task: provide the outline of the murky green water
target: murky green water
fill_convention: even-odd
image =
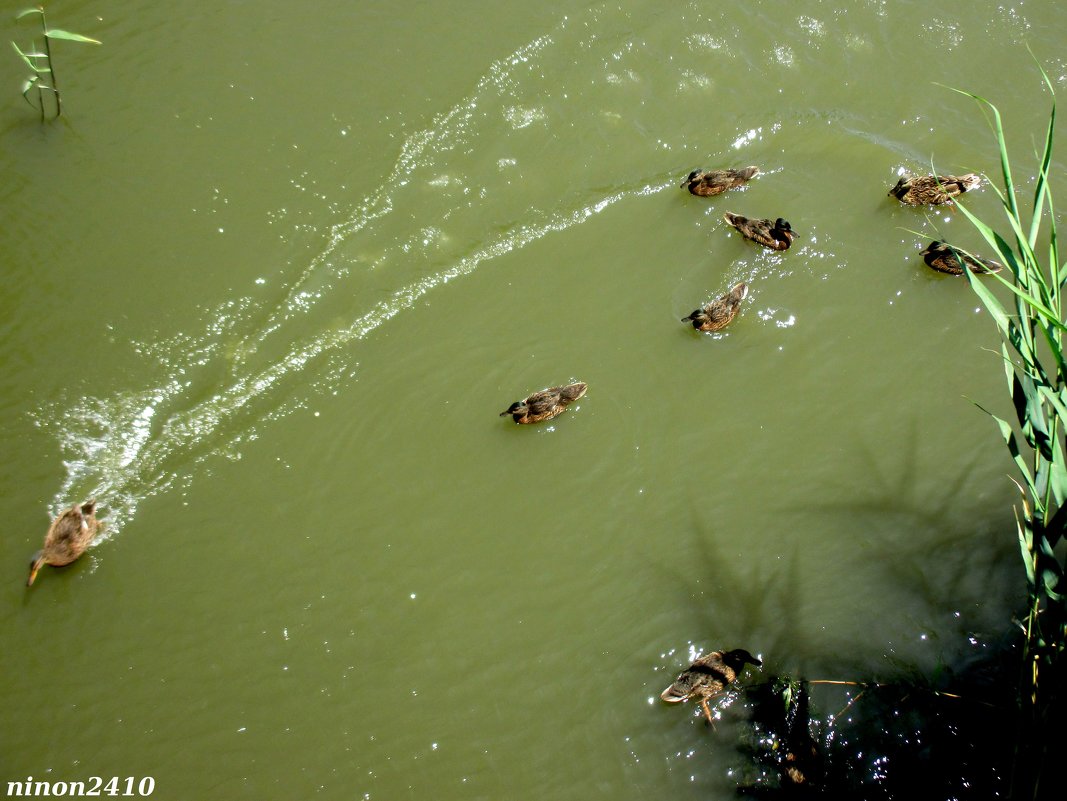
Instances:
[[[105,42],[56,47],[66,117],[43,126],[19,97],[20,65],[9,53],[0,103],[2,482],[8,532],[1,540],[0,779],[154,776],[157,798],[616,799],[731,797],[738,758],[730,736],[654,699],[694,651],[743,646],[764,656],[765,670],[841,680],[965,665],[1005,630],[1020,590],[1007,461],[992,425],[967,399],[1004,409],[993,327],[964,283],[929,272],[917,252],[934,235],[982,250],[962,216],[900,207],[884,196],[900,170],[996,171],[993,143],[977,107],[934,83],[967,88],[999,104],[1020,158],[1045,124],[1048,105],[1026,44],[1063,87],[1066,5],[1034,2],[696,3],[396,3],[314,3],[51,3],[50,21]],[[85,559],[24,588],[25,567],[56,510],[95,495],[110,529]],[[590,383],[587,398],[547,426],[520,429],[496,414],[527,392],[575,378]],[[677,319],[741,278],[752,286],[742,314],[722,336],[697,335]],[[762,252],[723,228],[724,211],[789,219],[801,237],[787,253]],[[677,187],[693,167],[752,164],[765,172],[745,189],[708,201]],[[997,198],[987,189],[970,206],[991,215]],[[30,29],[10,23],[3,36],[25,40]]]

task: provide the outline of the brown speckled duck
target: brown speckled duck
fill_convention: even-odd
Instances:
[[[103,525],[95,516],[96,500],[90,500],[82,504],[76,504],[56,518],[51,524],[45,538],[43,548],[33,555],[27,586],[32,586],[40,568],[45,564],[56,566],[68,565],[80,557],[85,551]]]
[[[587,392],[587,383],[577,382],[568,385],[549,388],[533,393],[524,400],[513,403],[499,416],[511,415],[517,424],[531,424],[551,419],[562,413],[569,404],[581,398]]]
[[[952,198],[979,187],[982,179],[979,175],[971,173],[960,176],[944,175],[940,176],[928,175],[909,177],[901,177],[888,194],[906,205],[929,205],[952,204]]]
[[[986,274],[999,272],[1005,266],[995,261],[978,257],[973,257],[955,249],[950,245],[944,242],[935,240],[921,254],[926,264],[937,271],[957,276],[963,274],[963,267],[960,261],[961,256],[968,269],[977,274]]]
[[[681,318],[681,322],[691,322],[694,329],[700,331],[711,332],[720,330],[727,326],[738,313],[741,303],[748,294],[748,286],[743,282],[738,282],[727,293],[696,310],[686,317]]]
[[[702,170],[693,170],[680,187],[688,189],[691,194],[705,197],[718,195],[732,188],[741,186],[760,172],[759,168],[755,166],[751,166],[744,168],[706,171]]]
[[[721,693],[736,680],[746,664],[762,665],[762,661],[743,649],[735,649],[726,652],[716,651],[698,658],[661,694],[661,700],[672,703],[682,702],[697,697],[708,722],[712,724],[712,717],[708,704],[709,699]]]
[[[792,230],[789,222],[780,217],[773,221],[766,219],[750,219],[727,211],[724,215],[725,221],[739,231],[744,238],[758,243],[775,250],[787,250],[796,235]]]

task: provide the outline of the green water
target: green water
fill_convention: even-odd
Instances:
[[[50,3],[50,22],[104,41],[56,46],[65,117],[43,126],[19,97],[20,63],[10,52],[0,99],[0,255],[5,287],[0,297],[0,493],[11,519],[0,542],[0,782],[154,776],[159,799],[616,799],[732,797],[738,760],[728,728],[705,729],[693,708],[661,705],[656,696],[696,651],[742,646],[764,657],[764,672],[851,680],[966,665],[1006,631],[1021,589],[1007,457],[975,400],[1007,414],[993,326],[964,282],[928,271],[917,252],[937,235],[984,252],[962,215],[901,207],[884,195],[901,171],[996,171],[994,143],[977,107],[937,83],[973,90],[1000,105],[1029,190],[1031,153],[1049,107],[1027,44],[1062,90],[1067,5],[1035,2],[708,2],[236,3],[201,5],[111,1]],[[94,495],[110,528],[84,559],[25,588],[25,569],[53,513]],[[580,378],[589,395],[547,426],[516,427],[497,413],[534,389]],[[697,335],[678,319],[742,278],[752,286],[740,316],[723,335]],[[787,253],[763,252],[723,228],[725,211],[789,219],[800,237]],[[694,166],[761,166],[749,187],[714,199],[694,198],[677,186]],[[998,207],[988,188],[969,204],[988,216]],[[31,27],[10,22],[3,36],[25,42]]]

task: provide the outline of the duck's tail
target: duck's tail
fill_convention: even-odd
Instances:
[[[583,396],[587,390],[587,384],[583,382],[577,382],[562,388],[560,392],[561,400],[566,403],[574,402]]]
[[[670,703],[675,703],[683,701],[687,699],[689,695],[678,689],[677,684],[673,684],[662,692],[660,698],[664,701]]]

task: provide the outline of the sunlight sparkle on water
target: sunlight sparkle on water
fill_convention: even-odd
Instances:
[[[762,128],[755,129],[751,129],[743,133],[735,139],[732,145],[734,149],[739,149],[751,142],[757,139],[757,137],[761,138]]]

